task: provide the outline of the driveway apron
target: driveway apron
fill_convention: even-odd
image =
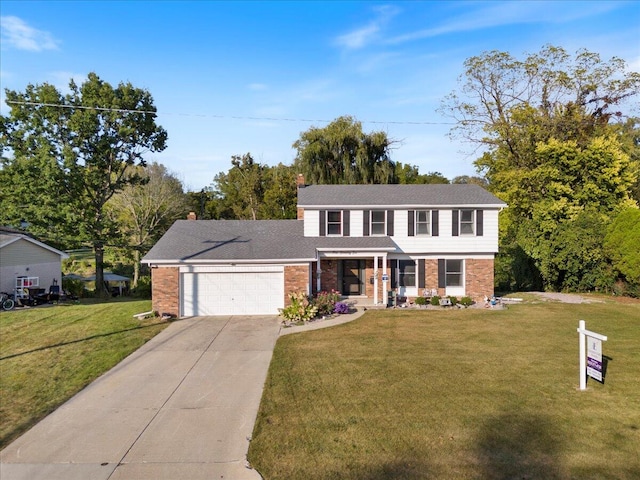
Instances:
[[[246,464],[246,456],[279,326],[278,317],[200,317],[176,321],[152,340],[83,390],[0,452],[0,479],[5,480],[40,479],[55,480],[190,479],[261,479],[260,475]]]

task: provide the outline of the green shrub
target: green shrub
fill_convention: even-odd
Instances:
[[[474,303],[472,299],[470,297],[466,296],[461,298],[460,303],[462,305],[465,307],[469,307],[470,306]]]
[[[326,315],[334,313],[335,304],[340,301],[341,297],[340,293],[334,290],[333,290],[329,292],[323,291],[318,293],[315,298],[313,303],[317,309],[317,313],[321,315]]]
[[[427,301],[428,300],[424,297],[420,296],[415,299],[415,304],[418,305],[423,306],[421,305],[426,305]]]
[[[138,279],[137,286],[133,289],[131,293],[133,297],[144,299],[150,299],[152,290],[151,280],[151,276],[143,276]]]
[[[318,311],[316,306],[312,304],[308,296],[302,292],[294,292],[289,294],[290,305],[280,310],[280,314],[284,319],[285,321],[292,322],[305,322],[312,319],[316,316]]]
[[[62,283],[62,289],[69,294],[78,298],[85,298],[89,296],[88,292],[85,288],[85,284],[82,280],[76,279],[64,278],[63,276]]]
[[[453,296],[448,296],[448,297],[450,301],[452,306],[455,306],[458,302],[458,301],[457,297]]]
[[[430,304],[434,306],[439,306],[440,299],[441,297],[436,295],[432,297],[431,296]]]

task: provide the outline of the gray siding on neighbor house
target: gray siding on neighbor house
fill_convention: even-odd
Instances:
[[[61,286],[61,255],[24,239],[19,239],[0,248],[0,291],[12,293],[15,288],[16,276],[39,277],[39,288],[48,289],[54,280]]]
[[[1,267],[20,266],[32,264],[60,262],[60,256],[54,252],[41,247],[24,239],[20,239],[3,247],[0,251],[0,263]]]

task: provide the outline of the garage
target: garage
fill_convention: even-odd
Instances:
[[[226,268],[219,271],[193,271],[181,273],[181,316],[245,315],[273,315],[279,313],[278,309],[284,307],[284,268],[276,266],[257,266],[253,267]]]

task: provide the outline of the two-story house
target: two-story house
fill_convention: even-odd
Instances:
[[[493,293],[494,257],[498,250],[498,213],[506,204],[479,186],[473,185],[306,185],[300,177],[298,192],[298,219],[250,221],[218,220],[182,220],[175,223],[142,260],[152,267],[153,310],[178,316],[275,314],[288,303],[288,293],[301,291],[312,294],[325,290],[336,290],[361,305],[385,305],[388,291],[395,291],[399,296],[411,298],[436,290],[439,295],[468,296],[478,300]]]

